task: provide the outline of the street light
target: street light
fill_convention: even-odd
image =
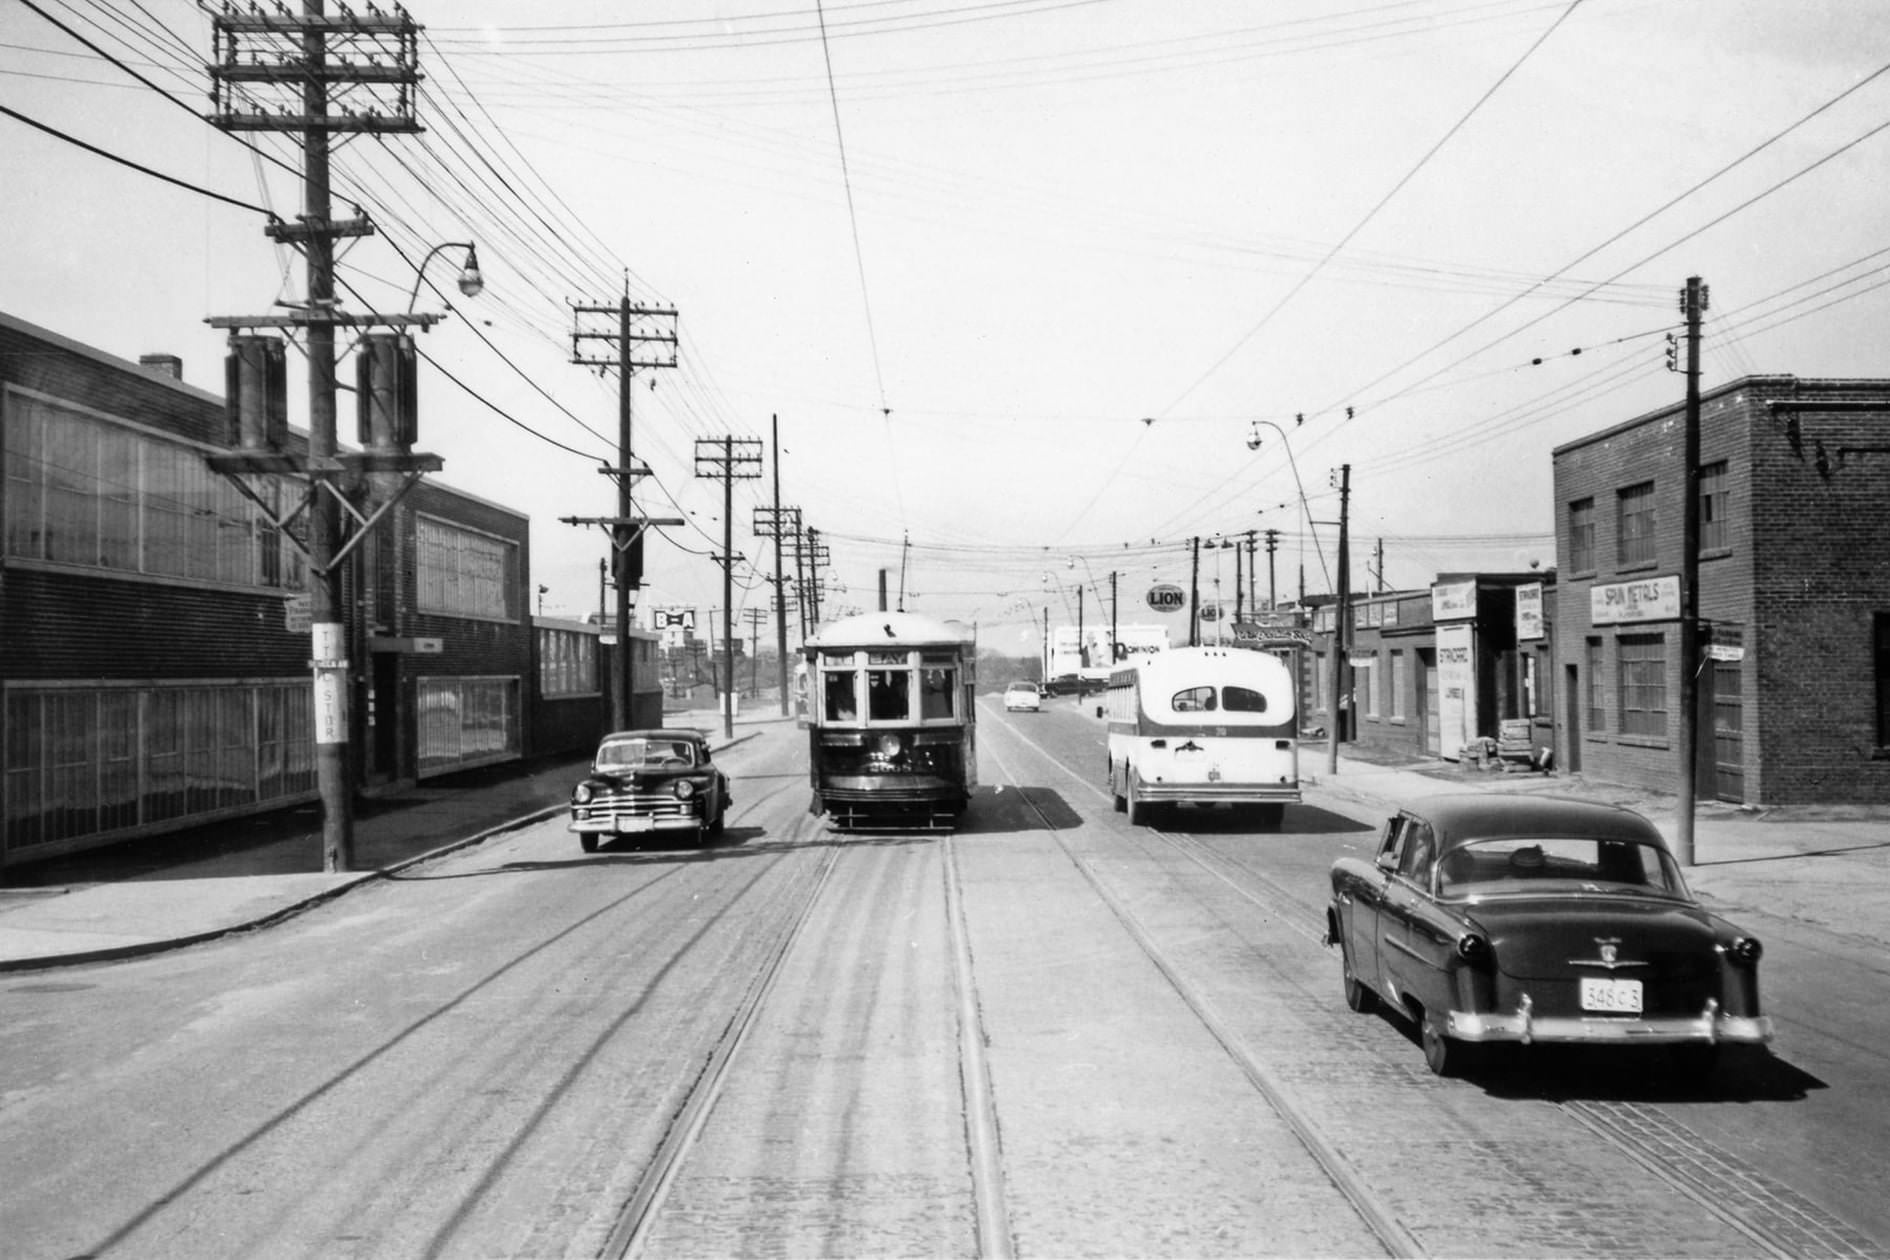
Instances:
[[[427,264],[443,250],[457,248],[466,250],[465,261],[456,283],[464,296],[475,297],[483,291],[484,281],[478,266],[475,243],[469,242],[444,242],[432,247],[422,260],[416,271],[416,280],[409,303],[410,314],[417,302],[418,293],[423,283]]]
[[[1330,586],[1331,575],[1324,559],[1323,552],[1319,547],[1315,526],[1310,514],[1310,508],[1286,432],[1278,425],[1270,421],[1257,419],[1249,422],[1255,427],[1253,434],[1245,441],[1249,450],[1257,451],[1262,443],[1257,427],[1264,425],[1279,434],[1282,444],[1285,448],[1300,500],[1302,511],[1307,523],[1308,531],[1314,542],[1316,554],[1320,560],[1322,572]]]

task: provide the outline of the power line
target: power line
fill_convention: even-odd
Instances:
[[[263,215],[273,221],[279,221],[273,212],[263,207],[196,185],[146,166],[77,138],[6,106],[0,104],[0,114],[4,114],[76,147],[172,185],[214,200]]]

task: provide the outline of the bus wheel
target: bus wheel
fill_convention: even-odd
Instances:
[[[1126,807],[1125,798],[1121,791],[1117,791],[1117,781],[1113,761],[1109,768],[1109,784],[1113,810],[1118,813],[1124,812]]]
[[[1126,791],[1126,811],[1128,823],[1133,826],[1143,826],[1150,825],[1150,807],[1139,798],[1133,772],[1125,767]]]

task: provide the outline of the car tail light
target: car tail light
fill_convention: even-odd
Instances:
[[[1727,951],[1733,961],[1747,967],[1756,966],[1763,954],[1763,947],[1760,941],[1754,937],[1742,936],[1734,940]]]
[[[1480,934],[1472,932],[1461,936],[1456,943],[1456,952],[1463,961],[1474,966],[1485,966],[1492,960],[1492,950],[1489,940]]]
[[[688,800],[693,796],[696,790],[696,783],[686,779],[676,779],[671,786],[671,790],[674,796],[681,800]]]

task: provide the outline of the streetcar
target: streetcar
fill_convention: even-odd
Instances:
[[[1298,761],[1296,681],[1286,662],[1272,653],[1243,647],[1177,647],[1145,656],[1111,674],[1102,711],[1107,720],[1108,783],[1115,808],[1136,825],[1149,824],[1154,808],[1184,805],[1235,807],[1247,812],[1264,828],[1278,829],[1287,804],[1301,801]]]
[[[841,619],[819,629],[802,648],[810,677],[808,716],[811,813],[825,813],[836,830],[889,829],[953,830],[976,785],[975,726],[975,645],[965,631],[933,618],[902,612],[877,612]]]

